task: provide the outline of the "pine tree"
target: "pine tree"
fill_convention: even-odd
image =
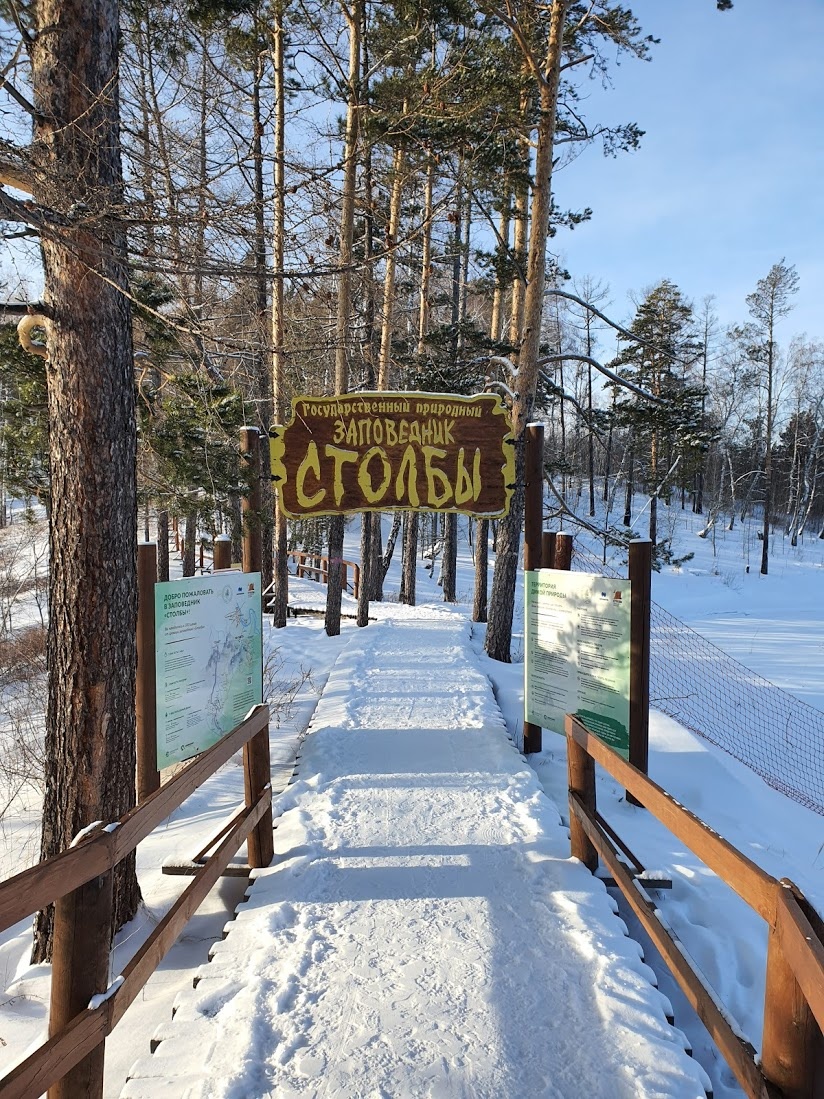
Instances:
[[[96,820],[114,821],[134,805],[135,783],[134,729],[136,592],[136,433],[132,346],[120,149],[118,79],[119,9],[115,0],[44,0],[17,9],[17,23],[31,66],[32,103],[19,94],[15,102],[32,116],[34,131],[30,148],[3,148],[0,183],[12,182],[8,160],[33,202],[24,205],[0,188],[0,216],[40,233],[45,280],[42,311],[46,318],[50,485],[50,570],[48,646],[48,701],[45,758],[46,775],[41,852],[44,859],[66,849],[80,830]],[[133,857],[122,862],[115,876],[114,920],[118,926],[134,915],[139,897]],[[34,960],[46,960],[51,953],[52,912],[42,912],[35,923]]]
[[[702,387],[691,382],[691,369],[700,359],[702,347],[692,308],[672,281],[664,280],[648,292],[638,308],[630,330],[635,340],[624,340],[628,345],[612,364],[621,374],[659,400],[652,402],[640,400],[625,392],[617,397],[617,408],[621,419],[631,434],[635,459],[642,461],[644,489],[650,494],[649,513],[649,537],[655,547],[658,540],[658,496],[668,497],[676,464],[692,466],[692,460],[701,454],[704,438],[702,431]]]
[[[776,324],[792,310],[791,298],[798,290],[799,280],[795,267],[786,265],[783,260],[774,264],[766,276],[758,281],[755,291],[745,298],[754,326],[749,334],[755,338],[750,345],[750,357],[761,365],[765,400],[764,456],[763,467],[763,510],[761,574],[768,575],[770,526],[773,497],[772,466],[773,439],[776,410],[778,358],[779,352],[775,336]]]

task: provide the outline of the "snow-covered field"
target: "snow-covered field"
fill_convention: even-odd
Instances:
[[[653,577],[653,598],[747,666],[824,710],[824,622],[820,610],[824,588],[824,543],[813,537],[794,550],[777,540],[769,577],[758,576],[758,544],[747,524],[704,541],[695,537],[693,516],[674,510],[667,518],[678,554],[694,551],[696,556],[680,570],[665,570]],[[819,910],[824,910],[824,819],[769,788],[743,766],[662,715],[652,715],[650,775],[773,875],[793,878]],[[599,809],[650,869],[665,871],[673,877],[673,890],[659,894],[661,908],[751,1041],[760,1044],[766,934],[762,922],[641,809],[629,807],[611,779],[599,779]],[[132,1061],[147,1053],[149,1036],[169,1014],[171,1002],[204,958],[239,896],[238,880],[225,878],[107,1044],[107,1095],[119,1095]],[[144,905],[139,919],[123,931],[113,965],[114,974],[183,887],[184,880],[161,876],[160,865],[169,855],[188,857],[242,798],[241,768],[231,763],[138,850]],[[281,693],[287,683],[299,684],[297,695],[271,734],[282,785],[298,735],[308,722],[335,659],[363,633],[347,620],[340,638],[325,638],[321,619],[302,617],[266,637],[270,651],[276,650]],[[48,974],[27,966],[29,928],[20,926],[4,934],[0,947],[0,1067],[6,1068],[43,1034]],[[36,850],[37,804],[30,791],[3,814],[0,847],[4,875],[28,863]],[[495,685],[496,696],[511,734],[517,739],[522,716],[522,666],[496,664],[482,655],[483,627],[465,631],[466,644]],[[713,1081],[716,1097],[741,1094],[666,976],[660,987],[675,1005],[676,1025],[686,1032]],[[566,818],[566,769],[563,739],[545,732],[543,754],[529,758],[541,784]],[[469,619],[472,559],[465,539],[461,545],[458,616]],[[439,604],[439,590],[422,566],[418,573],[418,603]],[[406,679],[398,703],[413,710],[420,686]],[[517,593],[515,654],[522,653],[522,595]],[[392,617],[404,610],[389,603],[372,607],[377,618]],[[302,590],[322,605],[322,591],[307,581]],[[350,528],[348,554],[357,553],[357,528]],[[387,600],[398,583],[394,567],[387,582]],[[621,567],[620,555],[610,557],[613,567]],[[236,1095],[267,1094],[248,1089]]]

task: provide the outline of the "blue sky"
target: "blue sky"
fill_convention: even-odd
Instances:
[[[824,0],[737,0],[731,12],[717,13],[714,0],[633,0],[630,5],[646,31],[661,39],[649,64],[626,59],[613,73],[613,87],[605,91],[593,82],[587,108],[587,120],[634,121],[646,132],[639,151],[607,160],[594,147],[554,176],[555,196],[562,207],[593,207],[593,220],[572,232],[559,232],[553,245],[574,277],[589,275],[610,285],[613,315],[624,319],[634,311],[628,293],[637,294],[667,276],[697,304],[706,294],[716,294],[716,308],[723,324],[748,319],[744,298],[777,260],[796,265],[801,281],[794,311],[782,324],[781,341],[798,332],[824,339]]]

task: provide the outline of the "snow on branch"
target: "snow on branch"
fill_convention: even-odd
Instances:
[[[611,327],[623,337],[630,340],[639,345],[655,350],[661,355],[675,362],[681,362],[681,359],[655,344],[646,340],[609,318],[596,307],[590,303],[576,295],[556,288],[549,288],[544,292],[548,295],[560,297],[573,302],[592,313]],[[605,368],[599,366],[600,369],[606,372]],[[648,399],[655,400],[651,395]]]
[[[541,359],[538,363],[539,368],[551,363],[571,360],[583,362],[589,364],[616,384],[633,392],[641,398],[656,404],[666,404],[665,399],[658,397],[632,382],[622,377],[590,356],[576,353],[565,353],[549,356]]]
[[[555,486],[550,475],[544,471],[544,480],[560,506],[560,511],[567,515],[583,528],[599,538],[607,541],[615,545],[627,545],[630,541],[613,528],[601,529],[573,511],[566,502],[561,494]]]
[[[595,438],[600,442],[602,446],[605,446],[602,434],[599,432],[592,421],[592,418],[588,410],[584,408],[575,396],[565,391],[559,386],[545,372],[541,371],[541,377],[551,394],[572,405],[582,418],[589,428]]]

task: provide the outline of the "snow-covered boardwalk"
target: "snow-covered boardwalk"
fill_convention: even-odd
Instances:
[[[425,623],[389,621],[355,632],[332,670],[305,742],[296,782],[276,802],[275,862],[257,876],[246,901],[193,988],[178,997],[176,1016],[158,1027],[156,1052],[137,1061],[122,1095],[214,1097],[475,1097],[479,1099],[638,1099],[643,1096],[704,1098],[702,1071],[683,1051],[680,1035],[665,1021],[666,1006],[600,882],[569,857],[568,837],[556,810],[509,739],[490,686],[466,644],[466,620],[433,607]]]

